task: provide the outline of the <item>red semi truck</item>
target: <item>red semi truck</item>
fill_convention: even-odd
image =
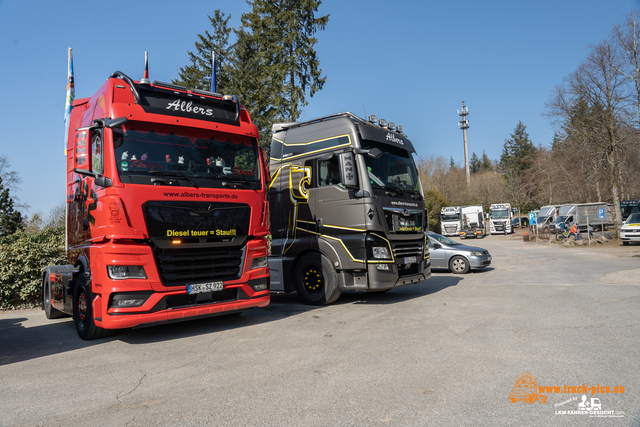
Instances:
[[[114,72],[92,97],[74,101],[69,122],[67,145],[66,238],[68,265],[45,267],[42,283],[43,308],[48,319],[71,314],[80,338],[88,340],[107,335],[111,330],[237,312],[270,304],[270,281],[267,263],[269,222],[266,192],[268,177],[264,152],[258,147],[258,132],[248,113],[235,97],[144,79],[134,81],[121,72]]]

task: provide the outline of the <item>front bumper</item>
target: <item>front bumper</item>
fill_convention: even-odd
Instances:
[[[251,269],[253,259],[267,255],[267,248],[265,239],[254,239],[246,243],[241,273],[237,279],[223,280],[223,290],[195,294],[188,294],[186,285],[174,286],[165,286],[159,276],[154,256],[150,247],[145,245],[123,245],[111,243],[91,248],[91,272],[94,320],[97,326],[107,329],[120,329],[164,322],[193,319],[249,309],[253,307],[264,307],[270,303],[270,282],[268,266]],[[114,280],[108,277],[106,265],[138,265],[144,267],[148,279],[134,279]],[[126,307],[114,306],[114,300],[127,300],[125,299],[140,300],[140,305]]]
[[[470,256],[469,258],[469,262],[471,269],[480,269],[488,267],[491,265],[492,257],[489,255],[484,255],[480,256]]]
[[[621,241],[630,242],[640,242],[640,228],[637,229],[633,228],[635,229],[628,228],[630,229],[621,229],[620,234],[620,239]]]

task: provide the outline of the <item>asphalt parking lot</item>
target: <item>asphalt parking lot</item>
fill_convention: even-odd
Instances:
[[[439,270],[428,281],[379,294],[345,293],[333,306],[311,307],[300,304],[295,296],[273,296],[271,306],[243,314],[119,332],[108,338],[85,343],[77,337],[71,319],[47,320],[41,310],[0,312],[0,426],[148,426],[152,425],[363,426],[593,425],[640,425],[640,259],[631,252],[608,253],[590,248],[525,243],[510,236],[490,236],[464,242],[488,249],[493,257],[492,268],[462,276]],[[558,387],[545,393],[546,403],[508,400],[519,375],[526,371],[537,378],[537,385]],[[599,400],[601,411],[581,410],[582,395]],[[624,393],[606,393],[606,387],[624,387]],[[574,388],[585,384],[587,393]]]

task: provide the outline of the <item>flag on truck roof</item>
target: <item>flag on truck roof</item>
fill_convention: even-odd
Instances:
[[[67,146],[69,123],[70,119],[70,115],[72,108],[72,104],[75,96],[73,65],[72,48],[68,48],[68,75],[66,91],[66,97],[64,118],[65,128],[64,146],[64,150],[65,156],[67,153]]]
[[[216,68],[215,57],[215,53],[212,49],[212,71],[211,82],[210,91],[215,93],[216,91]]]

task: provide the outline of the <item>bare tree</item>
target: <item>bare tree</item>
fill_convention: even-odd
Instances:
[[[605,162],[608,182],[615,211],[615,222],[618,229],[621,224],[620,197],[620,178],[618,173],[619,161],[629,140],[625,129],[630,118],[628,107],[629,103],[628,78],[618,72],[622,65],[622,57],[616,46],[610,41],[605,41],[593,47],[586,60],[582,62],[577,70],[564,79],[563,84],[557,87],[552,99],[547,103],[547,114],[570,127],[572,131],[578,133],[593,146],[594,155],[600,156]],[[583,102],[588,108],[588,114],[576,114],[576,106]]]

